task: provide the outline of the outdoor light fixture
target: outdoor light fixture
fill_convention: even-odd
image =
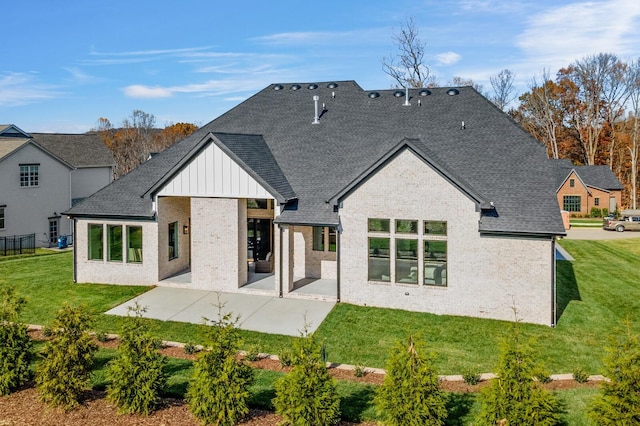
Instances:
[[[183,225],[183,234],[189,234],[189,225]]]

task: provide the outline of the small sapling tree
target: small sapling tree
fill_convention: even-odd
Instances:
[[[208,330],[207,347],[199,353],[194,364],[194,371],[187,388],[186,397],[191,413],[205,424],[213,424],[219,426],[231,426],[236,424],[249,413],[248,406],[249,388],[253,381],[253,369],[237,356],[241,340],[240,336],[236,327],[237,319],[233,320],[231,313],[223,315],[222,310],[223,305],[218,305],[219,313],[217,321],[213,322]]]
[[[46,345],[42,353],[42,359],[36,369],[36,384],[42,400],[48,404],[68,410],[77,407],[82,391],[90,384],[90,375],[97,347],[88,332],[93,319],[84,307],[73,307],[65,303],[50,325],[51,339]]]
[[[0,395],[7,395],[27,381],[30,377],[29,364],[33,356],[33,349],[32,342],[27,332],[27,326],[19,321],[19,317],[25,302],[24,298],[18,296],[14,287],[4,287],[0,292]]]
[[[300,426],[305,425],[320,425],[329,426],[337,424],[340,418],[340,400],[334,381],[329,374],[323,356],[323,348],[305,329],[300,337],[294,341],[292,349],[292,359],[293,367],[291,371],[277,381],[274,386],[276,395],[273,401],[277,413],[281,415],[283,419],[282,425]]]
[[[411,335],[406,342],[397,342],[391,352],[387,367],[387,372],[383,384],[376,390],[375,403],[376,409],[384,424],[392,426],[411,425],[443,425],[447,416],[446,402],[439,387],[439,379],[433,365],[433,356],[424,356],[420,352],[419,343]]]
[[[160,340],[152,336],[147,324],[142,317],[146,309],[142,307],[136,302],[134,306],[129,308],[129,313],[135,314],[125,321],[120,338],[117,357],[108,364],[107,377],[111,382],[107,388],[107,399],[116,405],[120,413],[137,413],[147,415],[159,405],[161,392],[166,382],[166,374],[162,371],[166,360],[157,350],[160,345]]]
[[[561,410],[557,401],[551,393],[543,389],[534,379],[536,372],[540,369],[535,363],[534,355],[529,343],[525,341],[520,328],[520,324],[516,321],[509,335],[500,343],[500,355],[497,376],[481,394],[481,410],[478,423],[482,425],[527,426],[539,425],[546,426],[560,424],[559,414]]]
[[[602,393],[595,398],[589,409],[589,415],[594,422],[599,425],[640,425],[640,346],[637,335],[633,335],[628,321],[626,333],[616,338],[612,338],[610,345],[606,348],[607,354],[604,359],[606,377],[610,380],[602,383]]]

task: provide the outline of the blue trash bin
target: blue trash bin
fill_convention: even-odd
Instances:
[[[58,243],[57,245],[58,249],[63,249],[68,247],[67,240],[67,236],[59,236],[58,239]]]

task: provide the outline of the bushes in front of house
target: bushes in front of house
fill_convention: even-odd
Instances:
[[[337,392],[335,381],[329,374],[326,366],[324,345],[318,343],[313,336],[305,331],[302,336],[294,341],[291,353],[292,368],[290,372],[277,381],[274,386],[276,395],[273,401],[276,411],[283,419],[282,425],[300,426],[305,425],[335,425],[340,419],[340,398]]]
[[[108,363],[107,376],[110,382],[107,388],[107,399],[118,407],[118,412],[130,414],[135,413],[147,415],[156,409],[161,399],[161,393],[166,383],[166,373],[162,370],[166,363],[165,358],[157,351],[161,346],[161,341],[152,335],[147,324],[142,317],[146,309],[142,307],[136,302],[134,306],[129,308],[129,314],[133,313],[129,320],[124,322],[116,357]]]
[[[406,342],[397,342],[391,352],[387,366],[387,373],[381,386],[377,389],[374,401],[379,416],[385,425],[395,426],[410,425],[429,425],[438,426],[443,425],[447,417],[446,401],[439,386],[439,378],[434,367],[434,357],[423,355],[420,342],[410,335]]]
[[[241,340],[239,332],[235,326],[237,319],[233,321],[231,312],[223,315],[220,311],[218,320],[212,323],[208,331],[206,350],[200,352],[194,364],[194,371],[189,383],[185,397],[188,403],[191,413],[205,424],[212,424],[220,426],[231,426],[236,424],[248,414],[249,410],[247,401],[249,397],[249,388],[253,381],[253,369],[237,356]]]
[[[41,359],[36,369],[36,385],[41,399],[49,405],[67,410],[72,409],[79,405],[79,400],[82,392],[89,386],[91,370],[97,348],[89,332],[92,322],[92,317],[83,306],[73,307],[65,303],[48,327],[51,333],[51,338],[46,344],[42,353]]]
[[[4,287],[0,292],[0,396],[7,395],[25,383],[30,377],[29,365],[33,357],[33,344],[27,332],[27,326],[20,321],[20,314],[26,302],[24,298],[20,297],[14,287]]]

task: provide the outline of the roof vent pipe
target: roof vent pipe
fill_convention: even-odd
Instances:
[[[408,87],[409,86],[405,87],[405,104],[404,102],[403,106],[411,106],[411,104],[409,102],[409,91]]]
[[[314,95],[313,97],[315,110],[314,120],[312,124],[319,124],[319,116],[318,107],[319,97],[318,95]]]

